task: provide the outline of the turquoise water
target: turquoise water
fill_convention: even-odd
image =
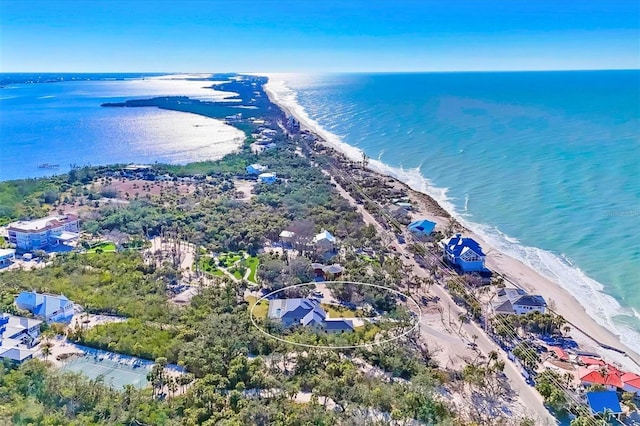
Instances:
[[[595,72],[379,74],[370,75],[272,76],[271,87],[278,99],[334,135],[329,137],[336,143],[346,143],[345,149],[359,158],[357,148],[378,161],[373,165],[434,196],[497,248],[514,256],[559,282],[580,300],[592,317],[616,333],[627,344],[640,353],[640,136],[640,71],[603,71]]]

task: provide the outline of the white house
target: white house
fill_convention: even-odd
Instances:
[[[12,264],[15,260],[15,250],[13,249],[0,249],[0,268],[6,267]]]
[[[40,332],[40,326],[43,322],[37,320],[9,315],[3,312],[0,316],[0,358],[4,358],[16,363],[20,363],[33,357],[34,351],[30,349],[37,343]]]
[[[7,228],[8,232],[9,241],[17,246],[21,250],[29,251],[44,248],[51,245],[56,245],[62,242],[71,241],[78,238],[79,234],[79,220],[77,216],[72,214],[51,216],[31,221],[20,221],[9,224]]]
[[[49,322],[66,322],[71,319],[74,313],[74,303],[63,295],[42,294],[34,291],[31,292],[23,291],[17,297],[15,301],[16,305],[19,309],[27,310]]]
[[[335,237],[330,233],[326,230],[322,230],[322,231],[314,237],[313,242],[317,249],[326,252],[330,252],[334,250],[336,241]]]
[[[295,236],[295,232],[286,230],[283,230],[279,235],[280,241],[284,244],[290,244],[292,243]]]
[[[537,311],[541,313],[545,313],[547,304],[544,298],[539,295],[530,295],[520,289],[512,288],[504,288],[499,290],[497,294],[498,298],[493,304],[494,313],[499,314],[511,314],[522,315],[530,312]]]

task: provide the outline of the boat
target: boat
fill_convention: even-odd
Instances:
[[[38,164],[38,168],[47,169],[53,169],[61,167],[57,164],[43,163],[39,165]]]

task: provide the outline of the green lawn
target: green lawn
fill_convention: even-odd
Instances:
[[[322,307],[328,315],[329,318],[349,318],[364,317],[362,310],[351,309],[341,306],[334,305],[328,304],[321,304]]]
[[[256,276],[257,268],[259,261],[258,257],[256,256],[252,256],[248,258],[245,261],[246,266],[250,269],[250,272],[248,276],[248,281],[256,283]]]
[[[106,242],[101,242],[94,245],[91,248],[87,250],[87,253],[91,254],[100,253],[115,253],[117,250],[116,246],[113,242],[105,241]]]
[[[222,276],[226,275],[215,265],[214,259],[208,257],[204,257],[199,260],[199,266],[201,270],[207,273],[211,274],[215,276]]]
[[[269,304],[267,300],[262,300],[256,307],[253,312],[254,318],[266,318],[268,312],[268,308]],[[245,299],[249,302],[249,311],[254,306],[257,300],[256,296],[249,296]]]
[[[218,256],[218,260],[220,265],[228,268],[232,266],[236,263],[244,258],[244,252],[226,252],[228,253],[223,253]]]

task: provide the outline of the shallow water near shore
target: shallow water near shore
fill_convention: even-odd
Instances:
[[[516,258],[569,290],[597,322],[619,335],[625,344],[640,353],[640,245],[637,240],[640,218],[640,71],[606,71],[596,72],[315,75],[271,75],[270,89],[281,103],[308,118],[317,131],[357,160],[363,151],[372,158],[371,167],[402,180],[433,197],[496,248]]]
[[[204,88],[212,85],[214,81],[191,81],[172,78],[155,77],[144,79],[97,81],[72,81],[31,84],[8,84],[0,90],[0,180],[46,176],[69,171],[71,163],[79,166],[134,162],[138,163],[155,162],[183,163],[219,158],[239,147],[244,139],[243,132],[220,121],[197,115],[149,107],[137,108],[106,108],[99,105],[105,102],[119,102],[131,99],[142,99],[160,96],[189,96],[194,99],[219,100],[234,94]],[[40,168],[42,164],[59,165],[54,168]]]

